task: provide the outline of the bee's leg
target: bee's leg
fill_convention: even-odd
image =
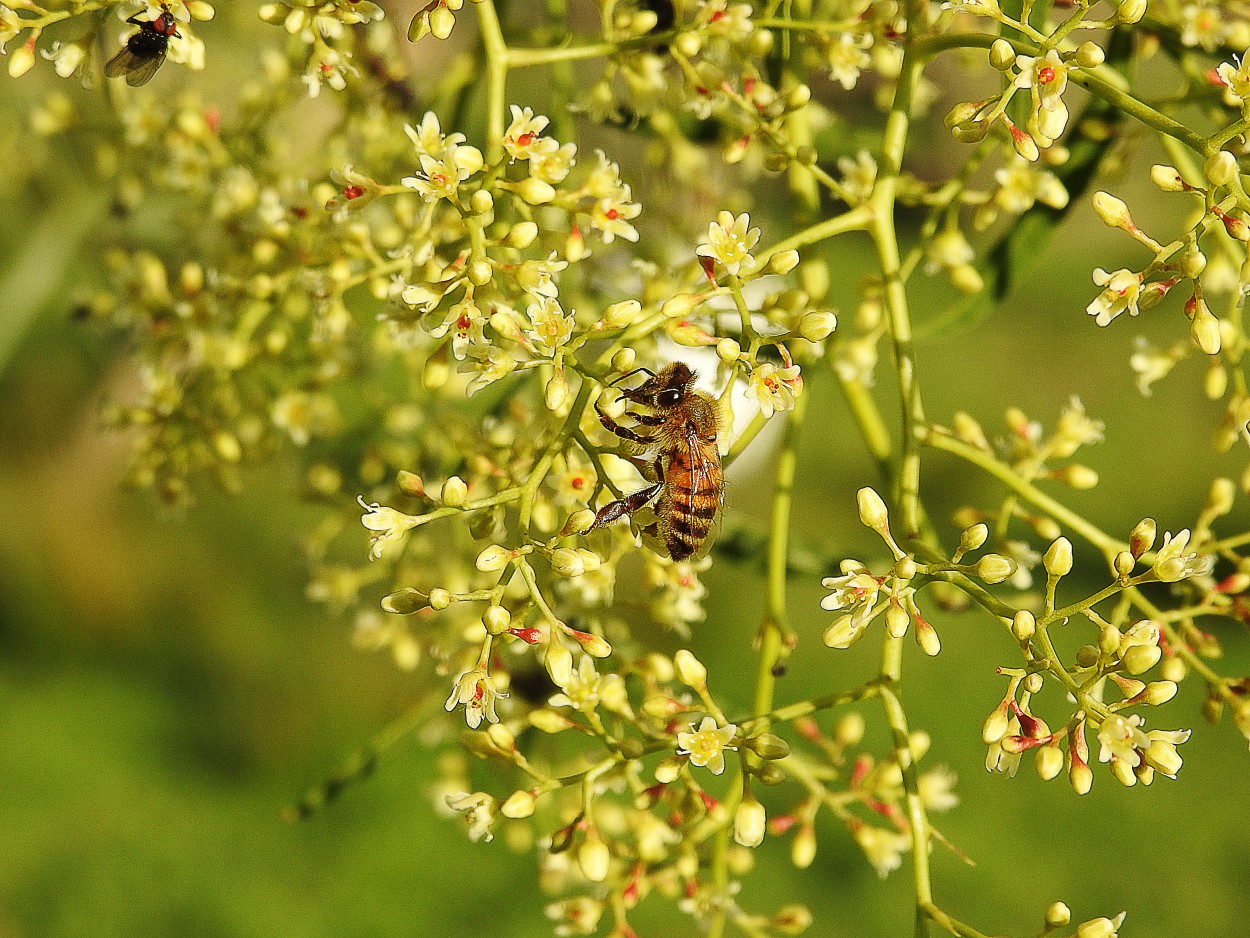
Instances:
[[[652,437],[641,434],[630,428],[621,426],[601,408],[598,400],[595,401],[595,409],[598,417],[604,428],[621,438],[641,445],[645,445],[654,442]],[[637,419],[639,415],[632,415]]]
[[[611,502],[598,511],[594,521],[588,530],[607,525],[640,509],[657,496],[662,487],[662,482],[657,482],[629,495]]]

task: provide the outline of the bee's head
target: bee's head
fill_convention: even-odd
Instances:
[[[678,361],[669,364],[637,388],[624,391],[622,396],[629,400],[662,410],[670,409],[678,404],[687,395],[697,376],[685,363]]]

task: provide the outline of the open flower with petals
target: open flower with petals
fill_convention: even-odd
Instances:
[[[426,113],[416,127],[409,125],[404,126],[405,133],[412,142],[417,155],[428,155],[441,159],[449,149],[453,149],[466,139],[463,133],[455,132],[444,136],[437,115],[432,111]]]
[[[746,395],[757,400],[764,417],[771,417],[774,412],[782,412],[792,410],[798,395],[802,392],[803,382],[799,365],[793,364],[780,368],[769,361],[755,367],[750,374]]]
[[[596,669],[592,658],[588,655],[582,655],[577,669],[573,670],[570,679],[564,686],[561,693],[554,694],[548,702],[551,707],[569,707],[584,712],[589,712],[595,710],[600,700],[599,687],[601,679]]]
[[[502,696],[495,687],[493,679],[484,668],[476,668],[461,675],[457,680],[450,695],[445,704],[445,709],[450,712],[460,704],[464,704],[466,722],[470,728],[476,729],[484,719],[489,723],[495,723],[499,721],[495,705],[497,698]]]
[[[460,183],[481,169],[484,164],[482,153],[473,146],[460,145],[449,148],[441,159],[427,154],[420,154],[421,175],[402,178],[402,184],[419,192],[425,200],[431,202],[440,199],[455,199]]]
[[[468,823],[470,841],[477,842],[484,840],[488,842],[494,838],[492,828],[498,816],[498,804],[495,798],[483,792],[463,793],[446,795],[446,804],[453,810],[462,814]]]
[[[869,824],[862,823],[855,826],[852,834],[868,860],[881,878],[885,878],[889,873],[901,866],[903,853],[911,848],[911,837],[907,834]]]
[[[1099,268],[1093,270],[1092,279],[1096,285],[1104,287],[1103,291],[1086,308],[1088,314],[1095,317],[1097,325],[1106,326],[1122,313],[1127,312],[1133,317],[1140,313],[1139,304],[1143,278],[1141,274],[1123,268],[1111,273]]]
[[[729,211],[720,211],[717,220],[709,225],[707,240],[696,248],[696,255],[713,258],[731,274],[749,273],[755,269],[757,263],[749,251],[759,240],[760,232],[759,228],[749,228],[750,221],[748,213],[742,213],[735,218]]]
[[[1190,531],[1184,528],[1174,536],[1170,533],[1165,533],[1164,542],[1157,552],[1153,568],[1159,580],[1166,582],[1175,582],[1189,577],[1209,573],[1214,561],[1210,556],[1201,556],[1195,552],[1186,552],[1190,538]]]
[[[1050,49],[1045,56],[1038,57],[1022,55],[1016,57],[1015,63],[1019,71],[1014,81],[1015,88],[1030,89],[1032,94],[1032,105],[1030,113],[1030,129],[1039,146],[1048,146],[1064,132],[1068,118],[1068,109],[1061,98],[1067,86],[1068,68],[1056,50]]]
[[[527,312],[532,327],[525,330],[525,334],[541,349],[553,352],[558,348],[568,342],[572,335],[575,325],[574,317],[563,310],[558,300],[550,297],[540,297],[538,302],[531,304]]]
[[[1107,762],[1114,760],[1123,761],[1135,767],[1140,761],[1136,750],[1147,748],[1150,739],[1140,727],[1144,719],[1137,713],[1126,717],[1120,714],[1112,714],[1105,719],[1099,730],[1098,737],[1100,745],[1099,762]]]
[[[527,160],[539,155],[548,153],[559,148],[559,144],[554,139],[540,136],[550,122],[547,117],[535,114],[530,107],[521,108],[515,105],[510,105],[512,121],[503,138],[502,144],[512,160]]]
[[[366,512],[362,519],[362,525],[373,533],[370,544],[370,559],[379,559],[387,545],[401,540],[411,528],[420,523],[418,518],[375,503],[366,503],[362,497],[358,497],[358,503]]]
[[[713,774],[720,775],[725,769],[724,750],[738,748],[729,744],[737,732],[737,726],[733,724],[719,725],[716,719],[707,715],[695,731],[677,733],[678,755],[688,755],[692,765],[708,768]]]

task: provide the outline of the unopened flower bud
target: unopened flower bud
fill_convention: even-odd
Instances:
[[[800,828],[793,839],[791,847],[791,861],[796,869],[807,869],[815,859],[817,848],[817,843],[814,828],[810,823],[805,823]]]
[[[734,820],[734,840],[742,846],[752,848],[758,846],[763,841],[766,824],[766,813],[762,804],[752,795],[748,793],[736,810]]]
[[[915,637],[917,644],[926,655],[933,657],[940,653],[941,644],[935,629],[924,618],[916,617]]]
[[[1056,901],[1049,906],[1045,913],[1045,922],[1048,928],[1054,930],[1065,926],[1071,921],[1071,913],[1069,907],[1061,901]]]
[[[679,776],[684,761],[671,756],[663,759],[658,763],[653,773],[656,780],[662,784],[668,784],[676,780]]]
[[[35,62],[35,38],[33,34],[26,42],[14,50],[9,57],[8,73],[11,78],[20,78],[32,68]]]
[[[611,366],[614,371],[623,374],[633,369],[637,360],[637,352],[631,347],[626,347],[617,351],[613,356]]]
[[[1059,537],[1050,545],[1043,558],[1043,565],[1050,577],[1059,578],[1065,576],[1071,571],[1073,564],[1072,544],[1066,537]]]
[[[952,130],[958,126],[966,124],[976,118],[984,102],[961,102],[952,107],[945,116],[943,120],[946,127]]]
[[[1074,938],[1115,938],[1118,926],[1111,920],[1104,917],[1100,917],[1084,922],[1078,926]]]
[[[487,608],[483,615],[483,624],[489,634],[501,634],[510,627],[511,615],[505,607],[493,605]]]
[[[477,286],[483,286],[491,282],[494,276],[494,268],[490,261],[484,258],[479,258],[472,261],[468,266],[466,274],[470,282]]]
[[[705,667],[690,650],[680,649],[674,656],[673,661],[678,679],[684,684],[697,691],[706,688],[707,671]]]
[[[999,37],[992,44],[989,51],[989,60],[992,67],[999,71],[1007,71],[1016,62],[1016,53],[1010,42]]]
[[[1178,689],[1176,683],[1170,680],[1164,680],[1147,683],[1141,698],[1141,702],[1148,705],[1157,706],[1167,702],[1175,696]]]
[[[574,722],[561,714],[553,710],[544,708],[531,711],[528,717],[529,723],[540,731],[551,735],[555,735],[575,726]]]
[[[1091,69],[1101,65],[1105,60],[1105,52],[1100,46],[1091,41],[1084,41],[1077,47],[1074,57],[1075,63],[1082,68]]]
[[[455,16],[446,6],[439,4],[429,13],[429,23],[430,31],[438,40],[443,40],[449,37],[455,25]]]
[[[891,601],[884,615],[887,632],[892,638],[899,638],[906,634],[910,619],[906,611],[898,604]]]
[[[440,500],[443,504],[449,507],[461,507],[466,503],[468,494],[468,485],[458,476],[453,475],[444,482],[441,489]]]
[[[1048,781],[1056,777],[1062,771],[1064,763],[1064,755],[1058,746],[1052,744],[1039,747],[1036,754],[1035,767],[1039,776],[1043,780]]]
[[[584,875],[592,882],[603,882],[607,877],[611,859],[611,853],[607,844],[593,827],[588,832],[577,854],[578,863]]]
[[[567,578],[574,578],[582,575],[585,571],[584,561],[573,548],[560,548],[552,552],[550,559],[552,570],[559,576]]]
[[[692,58],[698,55],[702,47],[702,40],[698,33],[691,31],[684,31],[675,38],[672,46],[675,51],[687,58]]]
[[[1180,173],[1175,166],[1163,164],[1156,164],[1151,167],[1150,174],[1151,181],[1160,189],[1167,192],[1175,192],[1184,191],[1186,186]]]
[[[605,658],[611,655],[612,649],[610,643],[601,636],[594,633],[571,629],[566,633],[577,642],[584,652],[595,658]]]
[[[502,569],[515,557],[515,553],[499,545],[492,544],[483,549],[476,558],[475,565],[478,570],[484,572],[494,572]]]
[[[1199,300],[1194,305],[1194,313],[1191,323],[1191,337],[1194,343],[1205,355],[1216,355],[1221,351],[1222,343],[1219,321],[1210,311],[1204,300]]]
[[[737,361],[741,354],[741,347],[737,340],[726,336],[718,341],[716,347],[716,352],[719,359],[727,364],[731,364]]]
[[[1134,24],[1141,20],[1147,9],[1148,0],[1121,0],[1116,9],[1116,19],[1120,22],[1126,24]]]
[[[520,249],[528,248],[537,238],[539,231],[538,225],[534,222],[524,221],[512,225],[504,239],[505,246]]]
[[[1113,569],[1119,579],[1126,580],[1130,577],[1135,566],[1135,560],[1132,554],[1127,551],[1119,551],[1113,559],[1112,564]]]
[[[1018,568],[1015,562],[999,554],[991,553],[980,558],[974,567],[974,575],[988,584],[996,584],[1002,582],[1015,574]]]
[[[998,742],[1006,736],[1009,728],[1009,721],[1008,710],[1010,697],[1002,701],[987,717],[983,724],[982,739],[988,745]]]
[[[640,302],[634,298],[610,305],[603,313],[603,322],[606,328],[615,329],[625,328],[637,321],[641,313],[642,309]]]
[[[545,387],[544,393],[545,403],[548,409],[554,413],[558,413],[568,401],[570,393],[569,383],[564,370],[561,366],[555,370]]]
[[[771,732],[764,732],[745,740],[744,745],[765,760],[769,761],[784,758],[790,754],[791,748],[785,740]]]
[[[806,314],[799,320],[798,332],[805,339],[811,342],[819,342],[824,340],[833,332],[837,325],[836,315],[832,312],[822,311],[814,311]]]
[[[1087,763],[1074,761],[1069,769],[1069,781],[1074,791],[1079,795],[1085,795],[1091,790],[1093,781],[1093,773]]]
[[[668,318],[683,319],[701,305],[705,297],[699,294],[677,294],[664,302],[661,307],[661,313]]]
[[[869,528],[880,532],[888,528],[888,512],[884,502],[878,494],[870,487],[862,487],[857,494],[859,517],[862,524]]]
[[[453,598],[449,591],[443,588],[433,588],[429,594],[429,604],[432,609],[439,611],[446,609],[453,603]]]
[[[795,250],[783,250],[770,255],[765,268],[765,273],[780,275],[787,274],[799,264],[799,253]]]
[[[572,674],[572,654],[553,634],[544,656],[544,665],[553,682],[559,687],[564,687],[569,684]]]
[[[1125,669],[1131,674],[1136,675],[1144,673],[1152,668],[1161,658],[1162,653],[1157,645],[1149,644],[1136,644],[1128,647],[1123,653],[1122,662]]]
[[[1223,186],[1231,184],[1238,176],[1239,169],[1236,157],[1230,152],[1226,150],[1219,150],[1211,155],[1204,163],[1204,175],[1214,186]]]
[[[1034,614],[1025,608],[1016,612],[1011,626],[1014,637],[1019,641],[1024,642],[1030,640],[1036,632],[1036,620]]]
[[[381,601],[381,606],[386,612],[403,615],[413,613],[429,605],[428,597],[412,587],[406,587],[388,594]]]
[[[532,176],[512,185],[512,189],[522,200],[531,205],[540,205],[550,203],[554,198],[556,193],[554,188],[549,184]]]
[[[521,819],[531,816],[535,809],[536,797],[532,791],[518,790],[506,799],[500,808],[500,812],[503,816],[513,819]]]
[[[1097,191],[1093,197],[1093,205],[1101,220],[1109,227],[1131,230],[1135,227],[1126,203],[1114,196],[1104,191]]]
[[[1134,558],[1138,559],[1153,546],[1157,532],[1156,522],[1150,518],[1145,518],[1136,525],[1130,534],[1129,540],[1131,553]]]

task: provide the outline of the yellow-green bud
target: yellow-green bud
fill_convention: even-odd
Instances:
[[[381,608],[390,613],[403,615],[413,613],[429,605],[427,596],[410,587],[405,587],[391,593],[381,599]]]
[[[454,600],[449,591],[443,588],[433,588],[429,594],[429,606],[438,612],[449,607]]]
[[[719,359],[727,364],[731,364],[739,359],[741,352],[741,347],[737,340],[726,336],[718,341],[716,347],[716,352]]]
[[[492,605],[483,613],[483,624],[489,634],[501,634],[510,627],[511,615],[506,608],[496,605]]]
[[[805,339],[811,342],[819,342],[825,340],[835,329],[837,325],[837,319],[834,313],[826,311],[814,311],[806,314],[799,320],[798,332]]]
[[[999,554],[991,553],[980,558],[974,567],[974,575],[988,584],[996,584],[1004,581],[1017,572],[1017,563]]]
[[[1024,642],[1030,640],[1036,632],[1036,620],[1034,615],[1030,610],[1023,609],[1016,612],[1011,626],[1014,637],[1019,641]]]
[[[469,204],[472,211],[478,215],[484,215],[492,211],[494,204],[494,198],[490,191],[486,189],[479,189],[471,196]]]
[[[509,247],[520,249],[528,248],[537,238],[539,231],[538,225],[534,222],[524,221],[512,225],[504,239],[504,244]]]
[[[887,608],[884,615],[887,632],[892,638],[899,638],[906,634],[910,619],[906,611],[899,604],[891,602]]]
[[[959,548],[960,554],[979,549],[986,542],[989,532],[988,525],[979,522],[964,529],[961,534]]]
[[[688,58],[692,58],[698,55],[702,47],[702,40],[696,32],[690,31],[684,31],[675,38],[672,47],[679,54]]]
[[[512,189],[522,200],[531,205],[540,205],[550,203],[554,198],[557,192],[550,184],[531,176],[513,185]]]
[[[613,356],[611,364],[613,370],[619,373],[625,373],[629,371],[634,367],[637,360],[637,352],[631,347],[624,347],[616,352]]]
[[[734,838],[737,843],[745,847],[753,848],[761,844],[764,837],[766,822],[766,813],[762,804],[749,792],[740,803],[735,813],[734,822]]]
[[[795,250],[783,250],[770,255],[766,267],[766,272],[771,274],[782,275],[786,274],[793,270],[799,264],[799,253]]]
[[[1037,750],[1035,765],[1038,774],[1043,780],[1048,781],[1056,777],[1062,771],[1064,763],[1063,753],[1057,745],[1044,745]]]
[[[1071,913],[1069,907],[1061,901],[1056,901],[1049,906],[1045,913],[1045,922],[1048,928],[1054,930],[1065,926],[1071,921]]]
[[[513,819],[521,819],[531,816],[535,810],[536,798],[533,792],[522,790],[517,790],[501,805],[500,812],[503,816]]]
[[[1134,226],[1127,205],[1121,200],[1104,191],[1097,191],[1093,197],[1093,206],[1102,221],[1109,227],[1132,230]]]
[[[607,877],[611,860],[611,852],[606,842],[600,837],[595,829],[591,828],[587,833],[585,839],[578,851],[577,856],[578,863],[584,875],[592,882],[603,882]]]
[[[1107,624],[1100,629],[1099,646],[1101,653],[1107,655],[1112,655],[1118,651],[1124,637],[1117,627],[1111,624]]]
[[[1113,559],[1113,570],[1122,581],[1131,576],[1135,565],[1135,560],[1131,552],[1125,551],[1120,551]]]
[[[677,677],[684,684],[695,690],[699,690],[706,687],[707,674],[706,669],[693,653],[685,649],[681,649],[675,654],[673,659]]]
[[[1222,345],[1221,331],[1219,321],[1210,311],[1205,300],[1198,300],[1194,305],[1194,313],[1191,323],[1191,337],[1194,343],[1204,354],[1215,355],[1220,352]]]
[[[569,684],[572,674],[572,653],[553,635],[548,643],[547,649],[544,657],[544,665],[553,682],[559,687],[564,687]]]
[[[1085,668],[1092,667],[1097,664],[1100,658],[1101,654],[1099,647],[1093,644],[1083,644],[1077,650],[1075,657],[1077,665]]]
[[[668,784],[674,781],[679,777],[682,766],[684,760],[680,760],[674,757],[666,757],[659,762],[654,771],[654,776],[656,780],[662,784]]]
[[[1116,19],[1125,24],[1133,24],[1139,22],[1146,12],[1148,0],[1121,0],[1117,7],[1116,14]],[[1080,936],[1080,938],[1086,938],[1086,936]]]
[[[1043,558],[1043,564],[1049,576],[1056,578],[1065,576],[1071,571],[1073,564],[1072,544],[1066,537],[1059,537],[1050,545]]]
[[[1119,926],[1112,920],[1104,917],[1100,917],[1084,922],[1078,926],[1074,938],[1115,938]],[[1115,760],[1116,764],[1123,764],[1119,760]],[[1142,0],[1142,5],[1145,6],[1145,0]]]
[[[569,384],[564,369],[561,367],[556,369],[546,385],[544,391],[545,404],[550,411],[559,413],[568,401],[570,394]]]
[[[1093,773],[1087,763],[1081,762],[1073,762],[1069,769],[1069,781],[1074,791],[1079,795],[1085,795],[1091,790],[1093,781]]]
[[[1149,644],[1135,644],[1126,649],[1122,658],[1123,667],[1131,674],[1136,675],[1144,673],[1156,665],[1163,654],[1157,645]]]
[[[439,40],[443,40],[449,37],[455,25],[454,14],[440,3],[429,15],[430,32]]]
[[[862,524],[871,529],[879,531],[888,528],[888,512],[884,502],[878,494],[870,487],[862,487],[857,494],[859,517]]]
[[[785,740],[770,731],[759,734],[744,741],[744,745],[765,760],[775,760],[784,758],[790,754],[791,748]]]
[[[791,854],[791,863],[797,869],[807,869],[815,859],[817,848],[817,842],[813,824],[804,822],[792,841]]]
[[[604,311],[603,318],[604,325],[608,328],[613,329],[625,328],[637,321],[641,313],[642,308],[640,302],[635,299],[629,299],[611,305]]]
[[[1226,150],[1219,150],[1211,155],[1204,163],[1204,174],[1207,179],[1216,186],[1223,186],[1231,184],[1237,177],[1239,173],[1239,169],[1236,157],[1230,152]]]
[[[1178,689],[1176,683],[1170,680],[1164,680],[1147,683],[1140,702],[1145,704],[1155,706],[1168,702],[1176,695]]]
[[[992,67],[1000,71],[1006,71],[1014,65],[1016,58],[1016,53],[1010,42],[1005,39],[999,38],[994,41],[989,50],[989,60]]]
[[[1091,41],[1084,41],[1077,47],[1074,57],[1075,63],[1082,68],[1090,69],[1098,67],[1105,61],[1105,52],[1100,46]]]
[[[915,625],[915,637],[918,645],[925,654],[932,657],[936,656],[941,650],[940,640],[933,626],[925,620],[917,618]]]
[[[541,731],[553,735],[564,731],[576,725],[573,721],[555,711],[546,708],[531,711],[528,718],[530,724]]]
[[[441,489],[440,500],[445,505],[449,507],[461,507],[467,502],[468,490],[467,484],[458,476],[453,475],[444,482]]]
[[[516,556],[514,552],[499,545],[492,544],[483,549],[476,558],[475,565],[478,570],[484,572],[494,572],[502,569]]]
[[[1152,182],[1163,191],[1170,192],[1184,191],[1185,186],[1182,175],[1176,167],[1165,164],[1156,164],[1151,167],[1150,176]]]

